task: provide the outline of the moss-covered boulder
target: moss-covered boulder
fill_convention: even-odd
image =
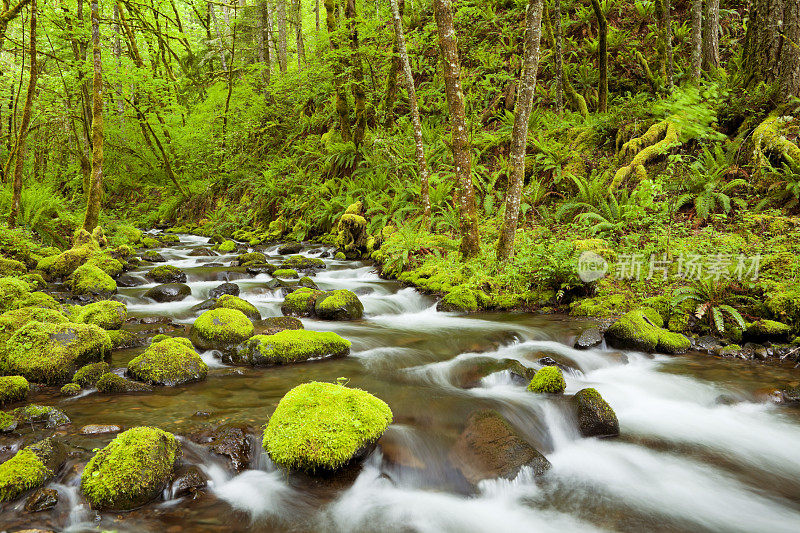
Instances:
[[[217,246],[217,250],[222,253],[230,253],[236,250],[237,246],[235,242],[231,240],[227,240]]]
[[[287,364],[325,358],[344,357],[349,353],[351,342],[332,332],[321,332],[299,329],[297,330],[287,330],[271,335],[256,335],[238,347],[233,362],[260,366]]]
[[[241,311],[251,320],[261,320],[261,315],[257,308],[252,304],[237,296],[229,295],[222,295],[215,301],[213,308],[235,309]]]
[[[309,317],[314,315],[314,311],[317,298],[326,293],[322,291],[306,288],[300,288],[285,296],[284,300],[281,306],[281,311],[285,316],[302,317]]]
[[[154,250],[147,250],[141,254],[141,260],[153,263],[164,263],[168,260],[164,256]]]
[[[77,268],[85,263],[94,252],[98,249],[90,243],[82,245],[77,246],[65,251],[60,254],[42,258],[37,265],[37,270],[42,272],[45,277],[50,280],[55,280],[65,278],[73,273]]]
[[[85,365],[76,371],[72,378],[72,382],[84,387],[93,386],[103,374],[109,372],[110,368],[109,364],[104,361],[93,363]]]
[[[117,285],[113,278],[96,266],[88,265],[82,265],[75,270],[71,275],[69,281],[69,285],[72,292],[77,295],[92,296],[107,296],[117,292]]]
[[[152,388],[146,384],[130,380],[111,372],[107,372],[99,377],[95,385],[98,391],[105,394],[119,394],[145,392],[152,392]]]
[[[280,268],[272,272],[272,276],[276,278],[283,279],[296,279],[300,276],[297,271],[293,269],[284,268]]]
[[[81,477],[81,491],[94,508],[98,510],[127,510],[136,508],[156,498],[167,485],[180,452],[180,445],[174,435],[159,429],[150,427],[136,427],[121,433],[104,448],[97,452],[86,466]]]
[[[310,288],[315,290],[319,290],[319,288],[317,284],[309,277],[307,276],[303,276],[298,282],[298,286],[301,287]]]
[[[343,261],[347,259],[347,258],[344,252],[338,251],[334,254],[334,259],[339,261]]]
[[[42,424],[48,428],[54,428],[72,423],[67,415],[62,411],[52,406],[30,404],[13,410],[13,417],[22,424],[27,425]]]
[[[363,304],[353,292],[345,289],[329,291],[317,297],[315,301],[314,312],[317,317],[324,320],[356,320],[362,318],[364,309]]]
[[[281,262],[280,269],[291,269],[304,272],[312,272],[326,268],[325,262],[321,258],[307,257],[300,255],[293,255]]]
[[[79,395],[81,391],[81,387],[76,383],[68,383],[63,385],[60,390],[60,395],[68,397]]]
[[[282,398],[264,430],[263,446],[274,462],[285,467],[310,472],[328,472],[338,469],[365,454],[384,432],[393,418],[392,411],[386,403],[365,391],[337,384],[312,382],[294,387]]]
[[[299,242],[288,242],[279,246],[277,250],[279,254],[283,255],[296,254],[302,249],[302,244]]]
[[[94,266],[102,270],[110,276],[115,278],[123,272],[124,268],[122,262],[108,254],[102,253],[95,253],[84,264]]]
[[[566,387],[566,384],[561,369],[556,366],[546,366],[538,370],[527,386],[527,390],[537,393],[543,393],[556,394],[563,393]]]
[[[749,341],[758,343],[763,342],[771,342],[784,343],[788,341],[792,330],[791,326],[776,321],[763,319],[752,323],[746,328],[745,337]]]
[[[162,246],[162,243],[158,240],[149,236],[141,238],[140,243],[142,247],[149,248],[156,248]]]
[[[237,261],[240,266],[245,266],[249,264],[261,264],[267,262],[267,258],[263,253],[259,252],[252,252],[248,253],[242,254],[237,257]]]
[[[576,393],[572,400],[578,421],[579,430],[584,437],[610,437],[619,435],[619,423],[616,414],[610,406],[594,388],[585,388]]]
[[[62,384],[70,380],[77,369],[86,364],[104,360],[110,352],[111,344],[108,334],[96,325],[65,323],[59,324],[45,323],[33,321],[16,331],[5,344],[7,348],[2,358],[2,364],[8,373],[21,375],[30,381],[53,385]]]
[[[228,309],[222,308],[206,311],[196,319],[190,331],[190,339],[195,346],[202,350],[215,349],[225,351],[229,350],[252,336],[254,332],[253,324],[244,313],[236,309]]]
[[[152,269],[145,274],[145,277],[157,283],[185,283],[187,280],[187,275],[180,269],[171,265],[162,265]]]
[[[73,322],[91,324],[96,325],[106,330],[118,330],[127,319],[128,314],[126,305],[120,302],[105,300],[81,306],[76,306],[70,309],[70,317]]]
[[[128,374],[138,380],[151,384],[158,385],[173,386],[205,379],[209,368],[196,352],[188,338],[176,338],[163,339],[153,343],[140,355],[131,360],[128,364]]]
[[[360,254],[366,251],[368,234],[367,231],[367,222],[365,218],[359,214],[346,212],[341,216],[337,228],[336,246],[340,249],[350,258],[350,254]]]
[[[56,310],[43,308],[31,307],[23,307],[23,308],[11,310],[0,315],[0,343],[4,343],[18,330],[30,322],[35,321],[46,323],[65,323],[69,321],[65,316]]]
[[[657,311],[650,308],[641,308],[629,312],[609,327],[605,334],[608,344],[615,348],[636,350],[646,352],[657,352],[669,354],[678,354],[683,353],[691,347],[691,341],[682,334],[671,332],[663,328],[663,320]]]
[[[192,294],[191,288],[187,285],[182,283],[168,283],[164,284],[158,285],[149,289],[145,292],[144,296],[152,299],[157,302],[162,303],[167,302],[180,301],[188,297]]]
[[[4,405],[15,402],[24,400],[27,396],[30,388],[27,380],[21,376],[4,376],[0,378],[0,405]]]
[[[3,312],[21,307],[18,303],[29,296],[31,292],[28,284],[22,280],[10,277],[0,278],[0,312]]]
[[[30,490],[40,487],[58,471],[65,459],[66,455],[63,446],[53,438],[47,438],[20,450],[12,457],[0,465],[0,502],[12,501]]]
[[[261,334],[266,335],[273,335],[276,333],[287,330],[294,330],[305,329],[301,321],[295,317],[284,316],[280,317],[269,317],[262,320],[258,325],[257,331]]]
[[[22,262],[11,259],[8,259],[4,257],[0,257],[0,276],[16,276],[21,275],[27,272],[27,268]]]
[[[445,295],[437,304],[437,310],[441,312],[474,312],[479,309],[479,305],[477,295],[477,291],[464,287],[458,287]]]

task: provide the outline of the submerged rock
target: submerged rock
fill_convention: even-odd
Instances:
[[[80,428],[80,434],[87,435],[92,435],[113,433],[117,433],[122,431],[122,427],[118,425],[106,424],[90,424],[84,426]]]
[[[234,283],[226,282],[212,289],[209,293],[208,297],[212,299],[216,299],[223,295],[239,296],[240,292],[240,287]]]
[[[159,285],[148,290],[144,295],[144,296],[152,299],[160,303],[178,301],[182,300],[191,295],[191,289],[188,285],[181,283],[169,283],[165,284]]]
[[[136,379],[150,384],[171,386],[198,381],[205,379],[209,368],[194,349],[188,338],[166,338],[153,343],[140,355],[131,360],[128,364],[128,374]]]
[[[572,400],[577,414],[579,429],[583,437],[611,437],[619,435],[619,423],[616,414],[610,406],[594,388],[585,388],[576,393]]]
[[[590,328],[585,330],[579,335],[574,344],[574,348],[585,350],[599,345],[602,343],[603,337],[601,331],[597,328]]]
[[[260,366],[288,364],[323,358],[344,357],[349,353],[351,342],[332,332],[321,332],[302,329],[284,331],[271,335],[256,335],[238,347],[233,358],[234,362]]]
[[[172,498],[179,498],[187,496],[194,497],[207,486],[207,476],[197,467],[193,465],[186,468],[184,471],[177,475],[171,484],[170,493]]]
[[[527,387],[527,390],[537,393],[559,394],[564,392],[566,385],[561,369],[556,366],[545,366],[536,372]]]
[[[151,270],[145,274],[145,277],[158,283],[164,284],[169,283],[184,283],[188,280],[186,274],[180,269],[171,265],[162,265]]]
[[[450,460],[461,472],[468,481],[476,485],[480,480],[500,478],[511,479],[515,478],[523,466],[530,466],[536,475],[540,475],[550,468],[550,463],[541,453],[519,436],[512,426],[499,414],[492,410],[481,410],[471,414],[463,431],[450,453]]]
[[[671,332],[663,328],[663,320],[656,310],[648,308],[641,308],[629,312],[609,327],[605,334],[605,338],[611,346],[621,349],[628,349],[647,352],[658,352],[670,354],[677,354],[684,353],[691,345],[691,341],[682,334]]]
[[[20,450],[12,457],[0,465],[0,502],[5,502],[13,500],[30,490],[40,487],[58,471],[63,463],[66,456],[63,446],[53,438],[47,438]]]
[[[253,323],[240,310],[220,308],[206,311],[196,319],[190,331],[190,337],[193,344],[201,350],[219,349],[224,351],[231,349],[252,336],[254,332]]]
[[[171,477],[173,468],[180,453],[180,445],[174,435],[156,428],[148,427],[136,427],[121,433],[89,461],[81,477],[81,491],[95,510],[128,510],[141,506],[159,496]]]
[[[324,320],[357,320],[362,318],[364,309],[362,302],[359,299],[352,291],[342,289],[326,292],[315,299],[314,312],[317,317]]]
[[[313,473],[334,471],[366,455],[384,432],[393,418],[392,411],[386,403],[365,391],[331,383],[311,382],[294,387],[282,398],[264,430],[263,446],[274,462],[285,467]]]

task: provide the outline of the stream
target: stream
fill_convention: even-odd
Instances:
[[[334,331],[354,343],[347,358],[267,368],[225,366],[210,352],[201,354],[211,369],[206,381],[140,394],[105,396],[92,391],[69,399],[48,388],[31,395],[28,402],[58,406],[73,423],[54,432],[74,449],[64,469],[46,486],[59,490],[59,502],[53,510],[30,514],[23,511],[24,499],[5,505],[0,512],[0,529],[38,528],[70,532],[107,530],[169,532],[191,531],[528,532],[535,531],[800,532],[800,410],[771,403],[763,391],[798,379],[798,369],[694,354],[672,357],[599,348],[583,351],[571,348],[574,338],[591,323],[567,317],[524,313],[481,313],[465,316],[435,311],[436,300],[395,282],[381,279],[371,264],[325,258],[327,268],[312,277],[321,289],[352,289],[364,303],[365,319],[349,323],[302,319],[305,329]],[[282,472],[260,451],[261,430],[283,395],[292,387],[312,380],[333,382],[340,377],[386,401],[395,418],[375,450],[347,478],[321,480]],[[194,499],[166,497],[129,513],[94,513],[79,494],[80,474],[93,449],[105,446],[115,434],[83,435],[78,430],[86,424],[153,425],[181,436],[184,460],[197,465],[209,479],[207,490]],[[205,299],[211,289],[228,280],[241,286],[241,297],[257,306],[263,317],[280,316],[281,289],[268,289],[269,274],[251,275],[229,266],[240,252],[212,257],[189,256],[194,248],[209,246],[206,238],[180,234],[180,244],[156,250],[171,264],[186,271],[193,296],[179,302],[154,303],[142,295],[155,283],[120,289],[116,298],[126,303],[131,318],[166,317],[187,331],[199,312],[190,309]],[[495,409],[553,464],[542,478],[523,468],[514,480],[482,480],[477,487],[467,486],[455,475],[447,457],[471,412],[483,408]],[[575,369],[565,372],[568,395],[588,386],[596,388],[618,414],[621,437],[605,440],[581,438],[566,404],[558,398],[530,393],[506,371],[489,374],[465,389],[464,377],[481,360],[511,358],[538,369],[541,357],[550,357]],[[227,462],[187,436],[229,421],[251,426],[251,467],[237,474],[227,467]],[[123,367],[144,348],[114,350],[112,367]],[[3,461],[20,446],[19,438],[1,437]],[[305,246],[302,255],[319,257],[324,247]],[[280,261],[276,246],[263,250],[272,264]],[[144,263],[128,274],[140,277],[155,264]],[[31,429],[41,439],[55,430]],[[147,325],[129,323],[125,327],[134,331]]]

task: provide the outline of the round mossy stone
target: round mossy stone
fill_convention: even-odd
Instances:
[[[357,320],[363,317],[364,308],[362,303],[357,296],[351,291],[343,289],[325,292],[323,295],[317,297],[315,301],[314,311],[317,317],[326,320]]]
[[[13,500],[27,491],[41,486],[52,473],[47,468],[41,459],[30,449],[25,448],[19,451],[12,457],[0,465],[0,502],[5,502]]]
[[[70,287],[73,293],[79,295],[106,295],[114,293],[117,289],[117,285],[113,278],[96,266],[90,265],[84,265],[77,268],[70,277]]]
[[[93,386],[101,376],[110,370],[109,364],[104,361],[87,364],[76,371],[71,381],[81,386]]]
[[[81,306],[77,306],[71,309],[71,318],[73,322],[92,324],[96,325],[106,330],[116,330],[120,328],[127,318],[128,314],[126,305],[123,303],[109,300],[105,300]]]
[[[264,430],[263,446],[274,462],[285,467],[310,472],[329,472],[344,466],[374,444],[384,432],[393,418],[392,411],[386,403],[365,391],[337,384],[318,382],[311,382],[294,387],[282,398]]]
[[[156,282],[161,284],[172,283],[185,283],[187,280],[187,275],[180,269],[171,265],[162,265],[152,269],[144,275],[145,277]]]
[[[272,274],[273,277],[278,278],[291,279],[295,279],[299,277],[297,270],[286,268],[281,268],[276,270]]]
[[[225,294],[218,297],[214,305],[213,309],[221,308],[238,310],[242,312],[251,320],[261,320],[261,315],[257,308],[252,304],[237,296]]]
[[[23,400],[26,398],[29,391],[29,382],[22,376],[4,376],[0,378],[0,405],[4,405],[10,403]]]
[[[545,366],[538,370],[527,386],[527,390],[537,393],[549,393],[554,394],[563,393],[566,387],[566,384],[561,370],[556,366]]]
[[[236,250],[237,246],[235,242],[231,240],[226,240],[217,247],[217,250],[223,253],[230,253]]]
[[[68,383],[61,387],[60,391],[60,395],[69,397],[78,395],[81,391],[81,387],[76,383]]]
[[[206,311],[195,320],[190,332],[190,337],[193,344],[202,350],[216,349],[225,350],[232,348],[253,335],[254,331],[253,324],[244,313],[236,309],[228,309],[222,308]]]
[[[576,411],[580,433],[585,437],[607,437],[618,436],[620,432],[618,419],[614,411],[610,406],[594,388],[587,388],[581,390],[572,398]]]
[[[304,317],[313,316],[315,307],[316,299],[326,293],[322,291],[302,287],[286,295],[281,306],[281,311],[285,316]]]
[[[147,383],[159,385],[173,386],[205,379],[209,368],[194,349],[191,342],[184,338],[166,338],[150,345],[143,353],[131,360],[128,364],[128,373],[134,378]]]
[[[81,477],[81,491],[96,510],[130,510],[145,504],[158,496],[169,481],[181,446],[173,434],[151,427],[136,427],[121,433],[104,448],[96,453],[86,466]]]
[[[351,342],[332,332],[321,332],[302,329],[282,331],[272,335],[256,335],[238,347],[234,361],[257,366],[287,364],[301,362],[310,360],[345,356],[349,353]]]

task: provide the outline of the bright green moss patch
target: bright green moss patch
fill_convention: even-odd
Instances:
[[[280,266],[281,269],[291,269],[301,271],[324,269],[326,266],[323,260],[319,258],[306,257],[301,255],[292,255],[283,261]]]
[[[259,252],[252,252],[239,255],[237,259],[239,265],[244,265],[249,263],[254,264],[266,263],[267,259],[263,253]]]
[[[180,452],[180,446],[174,435],[159,429],[150,427],[136,427],[121,433],[89,461],[81,477],[81,490],[94,508],[100,510],[126,510],[138,507],[157,497],[166,485],[171,475],[173,467]]]
[[[562,372],[557,366],[545,366],[538,370],[527,386],[527,390],[537,393],[548,393],[555,394],[564,392],[566,385]]]
[[[143,392],[151,392],[152,388],[145,384],[130,380],[111,372],[107,372],[100,376],[95,384],[98,391],[105,394],[119,394]]]
[[[19,275],[24,274],[27,270],[25,266],[22,262],[11,259],[0,257],[0,276],[15,276]]]
[[[315,298],[314,312],[319,318],[327,320],[356,320],[362,318],[364,309],[363,304],[353,292],[345,289],[329,291]]]
[[[18,330],[31,321],[56,324],[69,322],[67,318],[59,312],[51,309],[32,307],[24,307],[22,308],[8,311],[0,315],[0,342],[5,342]]]
[[[23,376],[4,376],[0,378],[0,405],[3,405],[14,402],[24,400],[27,396],[29,389],[29,383]]]
[[[21,308],[22,307],[37,307],[55,310],[59,310],[61,306],[53,297],[46,293],[36,291],[38,292],[32,292],[24,296],[22,299],[18,300],[15,307]]]
[[[261,320],[261,315],[257,308],[252,304],[237,296],[229,295],[222,295],[215,301],[214,308],[236,309],[242,312],[251,320]]]
[[[746,332],[748,336],[760,340],[787,340],[792,330],[791,326],[776,321],[763,319],[755,322],[749,325]]]
[[[117,289],[117,285],[113,278],[97,267],[90,265],[84,265],[77,268],[70,277],[70,287],[73,293],[80,295],[104,295],[114,293]]]
[[[22,449],[11,458],[0,465],[0,502],[5,502],[13,500],[25,492],[43,485],[44,481],[52,474],[37,455],[29,449]]]
[[[161,242],[151,237],[143,237],[140,241],[141,245],[146,248],[154,248],[159,247],[163,244]]]
[[[81,391],[81,387],[76,383],[67,383],[61,387],[60,392],[61,396],[74,396],[78,395]]]
[[[343,252],[339,251],[334,255],[334,259],[336,260],[340,260],[341,261],[346,260],[346,256]]]
[[[118,260],[107,254],[104,253],[100,254],[93,254],[85,264],[97,267],[112,277],[118,277],[123,271],[123,264]]]
[[[272,335],[257,335],[251,338],[237,349],[237,362],[245,363],[253,365],[271,365],[293,363],[322,358],[346,356],[352,343],[333,332],[322,332],[300,329],[294,330],[285,330]]]
[[[171,386],[205,379],[209,368],[193,348],[191,342],[184,338],[167,338],[151,345],[140,355],[131,360],[128,364],[128,373],[136,379],[152,384]]]
[[[185,283],[187,279],[186,274],[180,269],[171,265],[161,265],[154,268],[145,274],[145,277],[159,283]]]
[[[281,310],[283,314],[288,316],[305,317],[313,315],[316,301],[317,298],[325,293],[321,291],[308,288],[299,288],[286,296],[281,306]]]
[[[101,376],[110,370],[109,364],[104,361],[100,362],[87,364],[76,371],[72,378],[72,382],[76,383],[82,386],[93,386]]]
[[[216,248],[221,252],[226,253],[230,253],[236,250],[237,246],[235,242],[231,240],[226,240]]]
[[[206,311],[195,320],[190,332],[190,337],[194,345],[203,350],[214,349],[228,349],[252,336],[254,332],[253,323],[240,310],[220,308]]]
[[[671,332],[663,328],[663,320],[661,316],[656,310],[649,308],[641,308],[627,313],[610,327],[606,332],[606,338],[612,346],[624,349],[630,349],[648,352],[656,351],[671,354],[684,353],[691,345],[691,341],[681,334]]]
[[[43,272],[46,277],[52,280],[66,277],[73,273],[76,269],[87,261],[97,248],[92,242],[76,246],[58,255],[42,258],[37,265],[37,270]]]
[[[279,268],[272,273],[272,276],[276,278],[295,279],[299,277],[298,272],[293,269],[283,268]]]
[[[0,411],[0,432],[9,432],[15,430],[18,424],[16,417],[12,414],[4,411]]]
[[[476,291],[462,286],[446,294],[437,305],[437,310],[442,311],[476,312],[479,307]]]
[[[71,313],[71,320],[79,323],[94,324],[106,330],[116,330],[120,328],[127,318],[127,309],[126,305],[120,302],[106,300],[93,303],[83,306],[77,306],[70,309]]]
[[[393,418],[392,411],[386,403],[365,391],[336,384],[317,382],[311,382],[294,387],[282,398],[264,431],[263,446],[274,462],[287,467],[311,472],[336,470],[347,463],[381,436]]]
[[[0,278],[0,311],[4,312],[8,310],[19,308],[18,302],[30,294],[30,289],[27,283],[19,279],[6,277]]]

